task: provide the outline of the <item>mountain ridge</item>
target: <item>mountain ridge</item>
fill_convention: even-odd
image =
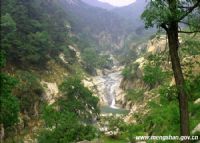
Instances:
[[[89,5],[100,8],[108,10],[111,10],[115,8],[114,6],[109,4],[105,2],[101,2],[97,0],[82,0],[83,2],[88,4]]]

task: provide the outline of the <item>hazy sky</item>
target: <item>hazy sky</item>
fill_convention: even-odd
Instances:
[[[98,1],[105,2],[106,2],[112,5],[117,6],[123,6],[128,5],[134,2],[135,1],[137,0],[100,0]]]

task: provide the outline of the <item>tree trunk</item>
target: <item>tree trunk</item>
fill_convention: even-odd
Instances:
[[[168,32],[167,30],[169,48],[169,52],[171,60],[172,66],[172,68],[178,92],[179,103],[180,117],[180,135],[183,136],[188,136],[190,135],[189,128],[189,122],[188,103],[188,98],[184,89],[184,79],[181,66],[179,57],[178,52],[179,43],[178,36],[178,23],[174,22],[171,22],[169,25]],[[181,142],[183,143],[189,143],[188,139],[184,141]]]

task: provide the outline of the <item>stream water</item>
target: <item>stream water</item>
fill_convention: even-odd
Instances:
[[[104,76],[103,79],[104,77],[104,85],[105,83],[104,94],[105,92],[104,96],[107,101],[109,107],[116,109],[119,108],[116,105],[116,99],[115,99],[117,95],[118,91],[120,87],[120,83],[122,79],[121,72],[119,71],[115,72],[114,72]]]
[[[116,103],[116,97],[120,95],[118,94],[121,94],[120,84],[123,78],[121,74],[122,67],[114,67],[104,75],[95,77],[96,85],[98,89],[100,95],[103,100],[104,104],[101,107],[101,113],[109,113],[118,114],[122,114],[126,112],[126,110],[119,107]]]

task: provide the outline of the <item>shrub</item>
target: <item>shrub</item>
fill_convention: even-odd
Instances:
[[[145,82],[146,83],[152,88],[157,85],[164,83],[165,79],[168,77],[168,73],[163,71],[160,66],[154,65],[156,66],[152,65],[145,65],[144,70],[144,74],[143,79]]]
[[[139,65],[137,63],[133,63],[135,64],[132,64],[128,66],[127,66],[123,69],[122,74],[125,79],[130,79],[134,78],[135,74],[136,71]]]
[[[142,89],[129,89],[126,94],[127,101],[128,100],[135,102],[138,102],[143,100],[144,96],[143,93],[144,95],[144,90]]]
[[[39,143],[47,143],[45,142],[53,143],[57,142],[64,143],[76,142],[84,140],[90,140],[96,137],[97,137],[97,132],[95,128],[94,128],[92,124],[92,120],[98,115],[99,111],[99,109],[97,105],[98,101],[97,97],[92,96],[92,92],[90,92],[87,88],[83,86],[80,79],[76,77],[69,77],[61,84],[59,88],[61,92],[63,95],[59,100],[52,105],[45,106],[42,117],[44,120],[47,128],[42,130],[38,137],[38,139]]]

